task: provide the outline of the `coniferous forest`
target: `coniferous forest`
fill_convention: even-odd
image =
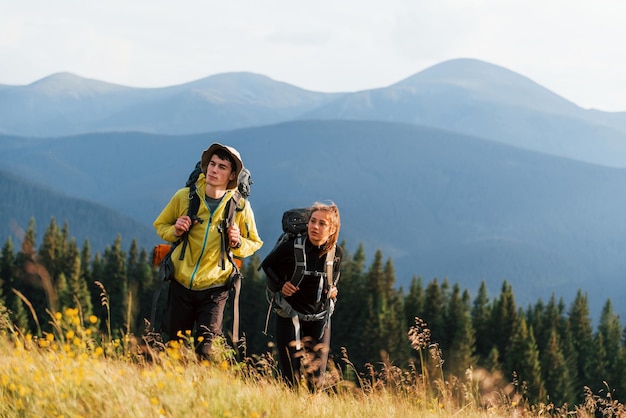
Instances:
[[[484,281],[479,289],[462,289],[460,285],[436,278],[427,282],[418,277],[414,277],[408,289],[396,288],[393,263],[378,250],[368,266],[362,245],[352,254],[342,242],[345,253],[340,280],[338,303],[332,319],[332,357],[337,366],[344,369],[344,379],[352,378],[344,364],[350,363],[359,373],[374,370],[383,363],[406,370],[412,367],[424,367],[418,373],[441,373],[448,378],[482,370],[523,387],[530,403],[548,401],[556,405],[581,403],[585,396],[585,390],[610,392],[612,398],[623,402],[626,397],[626,333],[608,298],[594,330],[585,293],[581,288],[569,306],[555,294],[547,301],[539,300],[531,306],[516,306],[513,288],[505,280],[498,295],[489,295]],[[139,337],[145,333],[157,286],[162,287],[156,313],[162,312],[168,284],[158,283],[149,250],[141,248],[133,241],[125,252],[120,236],[101,253],[93,254],[88,241],[79,246],[69,234],[69,225],[58,226],[53,218],[39,244],[35,232],[35,221],[31,220],[22,242],[17,245],[8,237],[0,253],[0,304],[9,309],[11,320],[23,333],[41,336],[50,331],[49,317],[66,308],[79,308],[82,316],[96,315],[101,318],[102,331],[117,336],[132,334]],[[255,358],[271,351],[272,315],[265,333],[268,310],[263,273],[258,270],[261,258],[254,256],[246,260],[242,269],[244,276],[240,298],[240,331],[245,338],[239,348],[247,358]],[[227,335],[232,326],[232,297],[225,313],[224,331]],[[418,361],[423,349],[431,354],[433,362]],[[158,314],[154,326],[159,329]]]

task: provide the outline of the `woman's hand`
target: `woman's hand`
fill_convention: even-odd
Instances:
[[[294,294],[299,288],[295,286],[289,281],[285,282],[281,290],[281,293],[285,296],[290,296]]]
[[[336,298],[338,294],[338,290],[336,286],[332,285],[328,292],[328,298],[330,299],[334,299]]]

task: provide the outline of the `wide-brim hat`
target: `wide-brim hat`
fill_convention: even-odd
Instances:
[[[225,151],[231,155],[234,160],[236,164],[235,176],[234,180],[229,181],[227,188],[229,189],[233,189],[237,187],[238,178],[241,171],[243,167],[243,163],[239,153],[235,148],[217,143],[214,143],[202,153],[201,162],[202,171],[206,176],[206,170],[211,157],[216,151],[221,149]]]

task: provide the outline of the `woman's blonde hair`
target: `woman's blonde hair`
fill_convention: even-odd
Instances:
[[[322,256],[326,254],[331,249],[336,245],[338,238],[341,224],[339,210],[335,203],[331,201],[328,202],[330,203],[316,202],[310,207],[310,212],[311,216],[314,212],[320,211],[325,212],[330,215],[329,216],[331,224],[335,229],[334,233],[330,235],[320,255]]]

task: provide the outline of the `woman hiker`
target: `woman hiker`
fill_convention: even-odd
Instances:
[[[284,242],[268,255],[262,263],[262,268],[268,277],[278,283],[280,291],[275,294],[273,304],[276,315],[275,339],[281,373],[288,384],[298,386],[304,377],[310,390],[321,387],[330,349],[331,317],[338,291],[336,287],[343,251],[337,244],[340,227],[340,217],[338,207],[334,204],[315,203],[310,209],[306,238],[292,238]],[[294,243],[298,244],[297,239],[303,240],[305,264],[304,269],[296,269],[296,257],[294,251]]]

